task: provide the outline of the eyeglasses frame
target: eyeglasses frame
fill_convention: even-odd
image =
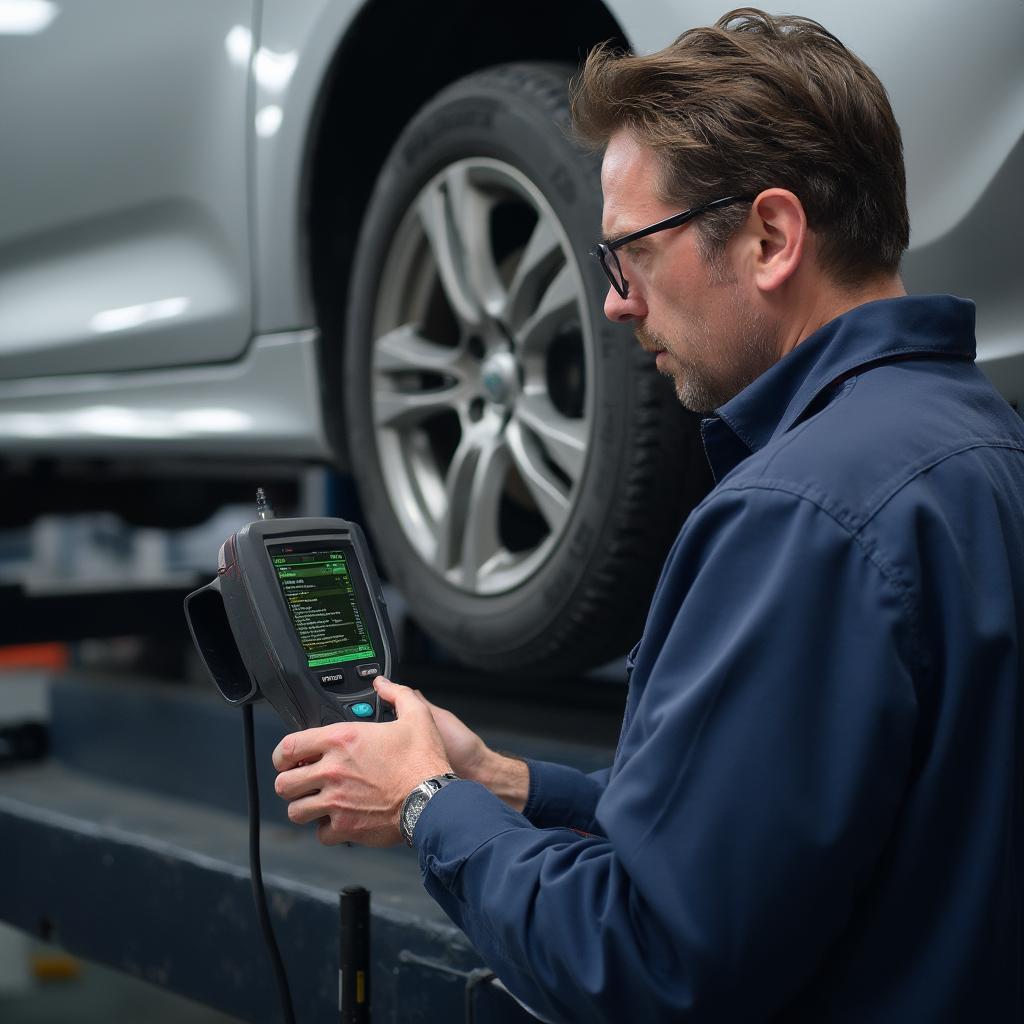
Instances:
[[[597,243],[590,251],[590,255],[599,261],[611,285],[622,299],[627,299],[629,294],[629,285],[615,251],[630,243],[653,234],[685,224],[698,216],[740,201],[753,201],[754,196],[744,195],[733,195],[705,203],[609,241]],[[609,257],[613,262],[621,285],[608,264]]]

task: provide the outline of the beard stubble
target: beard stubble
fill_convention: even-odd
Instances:
[[[667,351],[670,366],[659,371],[673,380],[678,400],[687,409],[702,414],[713,412],[738,394],[777,361],[777,332],[766,316],[741,305],[739,319],[730,336],[716,335],[709,320],[699,315],[692,318],[686,336],[686,359],[666,339],[642,323],[635,327],[634,332],[642,348],[649,352]],[[732,357],[723,359],[723,344],[734,350]]]

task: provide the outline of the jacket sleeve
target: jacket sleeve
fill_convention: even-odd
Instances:
[[[912,608],[897,575],[860,538],[806,497],[762,487],[718,491],[690,518],[663,573],[631,684],[640,691],[595,815],[600,836],[584,836],[565,828],[539,829],[474,782],[453,783],[426,805],[415,836],[426,887],[515,996],[555,1022],[769,1020],[803,986],[848,918],[881,853],[907,782],[916,716]]]
[[[595,818],[597,804],[608,782],[610,768],[587,774],[572,767],[528,758],[527,763],[530,775],[528,799],[523,814],[534,825],[541,828],[562,826],[593,833],[598,827]]]

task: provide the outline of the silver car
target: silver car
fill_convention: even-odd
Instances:
[[[635,642],[666,546],[708,481],[693,424],[629,335],[602,319],[603,275],[586,255],[601,223],[598,163],[567,137],[566,80],[587,48],[610,37],[639,50],[657,49],[689,25],[714,22],[723,6],[699,0],[522,0],[515,4],[390,0],[0,0],[0,449],[9,471],[26,472],[41,460],[289,460],[331,463],[351,471],[384,568],[428,630],[460,658],[491,669],[550,670],[600,662]],[[1010,401],[1024,399],[1024,298],[1019,251],[1024,173],[1024,3],[992,0],[982,8],[948,0],[803,1],[797,10],[820,20],[873,66],[889,90],[904,133],[913,234],[903,273],[911,291],[953,291],[977,299],[981,361]]]

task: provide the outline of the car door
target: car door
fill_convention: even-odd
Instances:
[[[242,354],[252,333],[247,163],[249,64],[252,48],[253,0],[174,0],[0,0],[0,378],[140,369],[229,360]]]

